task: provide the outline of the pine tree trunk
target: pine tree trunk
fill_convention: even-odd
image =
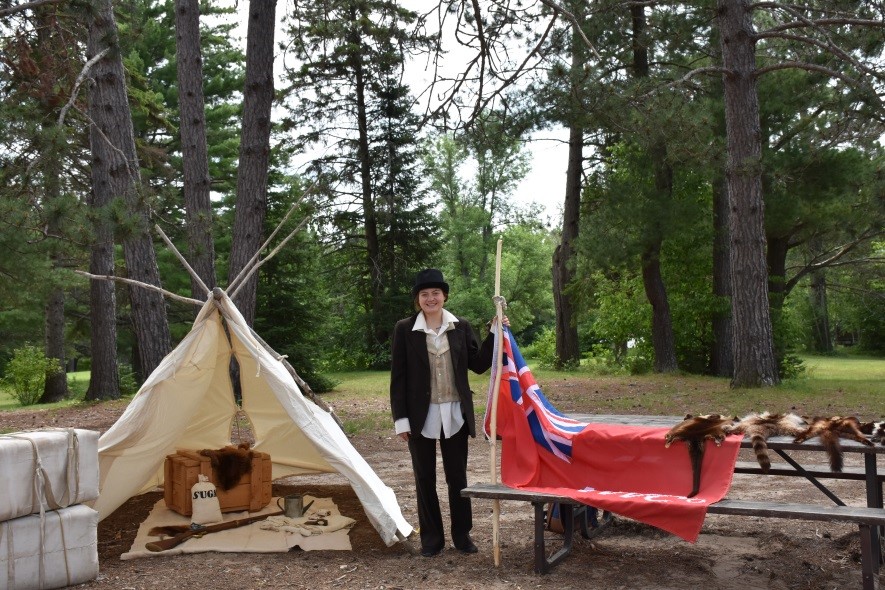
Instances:
[[[177,39],[177,76],[179,88],[180,125],[183,166],[183,187],[188,237],[188,260],[194,270],[210,290],[216,286],[214,244],[212,236],[212,216],[205,119],[202,62],[199,25],[199,0],[176,0],[175,15]],[[192,277],[191,292],[195,299],[204,300],[207,296]]]
[[[373,351],[377,349],[387,340],[389,328],[380,323],[384,287],[380,272],[380,247],[377,223],[377,216],[372,187],[369,145],[366,86],[367,82],[361,59],[355,54],[350,65],[353,69],[357,121],[358,147],[357,151],[366,252],[365,263],[365,276],[369,282],[367,290],[367,307],[370,313],[369,324],[367,330],[367,350]],[[354,30],[349,41],[357,48],[361,43],[358,32]],[[354,22],[365,16],[353,9],[352,16]]]
[[[580,202],[582,183],[583,149],[583,129],[575,123],[571,125],[569,137],[569,148],[561,241],[554,251],[553,260],[553,290],[556,319],[556,361],[559,368],[580,362],[580,348],[572,298],[567,290],[574,277],[575,258],[574,243],[578,236],[580,216]]]
[[[813,317],[813,345],[816,352],[827,354],[832,354],[834,350],[832,335],[829,322],[828,309],[826,276],[824,270],[816,270],[811,273],[810,300]]]
[[[89,43],[93,55],[107,48],[111,51],[94,65],[93,74],[94,83],[90,91],[91,143],[93,158],[93,191],[102,195],[95,200],[104,204],[122,196],[129,216],[125,233],[121,236],[128,277],[141,282],[159,286],[160,282],[155,253],[149,231],[149,209],[141,190],[140,172],[136,154],[132,122],[128,99],[125,74],[119,49],[117,28],[111,0],[97,0],[89,25]],[[132,285],[129,292],[135,336],[139,344],[140,364],[144,372],[139,377],[143,379],[156,368],[171,348],[165,303],[161,294]]]
[[[117,330],[116,325],[116,296],[113,281],[90,280],[90,333],[91,353],[90,382],[85,396],[87,400],[118,399],[120,394],[116,349]],[[90,196],[89,203],[94,220],[94,240],[91,246],[89,270],[92,275],[114,275],[114,250],[112,224],[109,219],[108,207],[110,195],[105,191],[93,190]],[[93,165],[92,170],[93,186],[107,184],[106,176],[107,172],[102,166]],[[105,142],[93,128],[90,133],[90,143]],[[94,54],[94,50],[90,47],[88,58]]]
[[[65,297],[64,290],[60,287],[54,287],[51,291],[45,309],[45,353],[48,358],[54,358],[59,361],[60,372],[47,377],[39,403],[50,403],[62,400],[67,397],[68,391],[65,369],[65,320],[64,309]]]
[[[274,92],[273,63],[276,0],[250,0],[249,19],[247,34],[246,74],[235,215],[229,270],[229,283],[236,277],[258,250],[263,242],[264,223],[267,211],[267,185],[270,149],[271,113]],[[256,272],[243,286],[233,299],[249,326],[254,326],[258,279]]]
[[[43,135],[49,139],[43,147],[42,169],[43,195],[43,210],[46,217],[46,232],[50,239],[48,256],[53,270],[62,268],[64,258],[61,252],[61,218],[54,208],[61,194],[60,163],[63,159],[61,155],[67,147],[63,131],[57,124],[58,112],[50,101],[41,101],[44,122]],[[61,372],[46,377],[43,392],[38,403],[52,403],[64,399],[68,393],[67,381],[65,373],[65,290],[55,279],[57,272],[50,275],[51,282],[45,307],[44,330],[44,353],[48,359],[57,359]],[[38,20],[37,34],[41,46],[52,47],[54,9],[43,6],[36,9],[35,14]]]
[[[713,222],[714,232],[713,255],[713,294],[719,299],[731,300],[731,282],[728,227],[728,199],[724,178],[713,182]],[[710,374],[722,377],[731,377],[733,372],[732,353],[732,324],[730,305],[729,308],[714,314],[712,322],[713,341],[711,345],[710,364]]]
[[[777,365],[780,366],[786,354],[785,328],[783,324],[783,306],[787,293],[786,268],[786,260],[789,249],[789,238],[785,236],[777,236],[769,235],[766,240],[767,246],[766,260],[768,276],[768,299],[769,303],[773,337],[774,355]]]
[[[114,254],[113,227],[110,217],[109,206],[115,195],[112,185],[111,171],[112,163],[118,161],[118,156],[108,144],[109,139],[103,134],[103,128],[95,118],[104,109],[106,102],[107,81],[99,78],[99,74],[105,73],[109,67],[105,62],[111,60],[107,55],[93,70],[96,82],[90,90],[88,110],[94,121],[90,128],[90,142],[93,159],[91,169],[93,187],[89,201],[94,221],[94,240],[91,248],[90,273],[98,275],[114,275]],[[90,328],[91,354],[90,381],[86,394],[87,400],[118,399],[120,395],[116,350],[116,297],[114,285],[111,281],[91,280],[90,285]],[[91,58],[107,48],[107,31],[113,27],[113,17],[108,15],[110,7],[107,0],[94,8],[89,25],[87,58]]]
[[[672,323],[668,299],[660,268],[660,243],[647,247],[641,256],[643,284],[647,298],[652,308],[652,342],[655,356],[654,365],[655,372],[664,373],[676,371],[678,367],[675,351],[675,342],[672,327]]]
[[[663,230],[658,220],[654,220],[646,233],[646,241],[641,257],[643,284],[647,299],[652,309],[652,342],[655,356],[654,365],[655,371],[661,373],[672,372],[678,370],[669,301],[660,266],[660,253],[663,240]],[[667,147],[664,139],[656,138],[648,150],[654,172],[654,191],[651,197],[661,212],[668,208],[672,199],[673,187],[673,171],[667,160]],[[643,35],[646,27],[645,6],[631,6],[633,33],[633,54],[635,74],[639,79],[649,77],[649,61],[648,50],[644,44]]]
[[[751,10],[748,0],[719,0],[719,23],[723,65],[726,71],[723,77],[728,159],[726,169],[729,203],[730,258],[732,278],[732,301],[734,370],[732,387],[758,387],[776,384],[779,380],[774,351],[770,307],[768,301],[762,185],[761,138],[759,111],[755,74],[754,34]]]

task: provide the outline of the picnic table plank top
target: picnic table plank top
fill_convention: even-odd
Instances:
[[[585,422],[594,423],[626,425],[631,426],[660,427],[670,428],[683,420],[685,416],[633,415],[601,414],[569,413],[569,417]],[[768,446],[772,449],[812,451],[826,451],[818,436],[801,443],[795,443],[792,436],[772,436],[767,439]],[[881,443],[869,446],[847,438],[840,438],[840,443],[844,452],[865,453],[885,455],[885,446]],[[742,448],[752,448],[749,437],[745,437],[741,444]]]

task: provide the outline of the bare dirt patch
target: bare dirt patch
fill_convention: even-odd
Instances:
[[[80,587],[92,590],[198,588],[235,589],[283,587],[308,590],[446,588],[489,590],[544,587],[661,590],[689,588],[803,590],[861,587],[860,542],[855,526],[709,515],[698,543],[689,544],[656,529],[620,517],[601,536],[588,540],[577,537],[572,555],[544,577],[533,574],[532,511],[527,503],[501,502],[501,567],[493,564],[491,501],[474,500],[474,539],[481,552],[467,557],[451,548],[430,559],[410,555],[402,546],[386,547],[367,520],[356,497],[339,475],[285,479],[275,482],[274,494],[281,495],[297,491],[332,497],[343,514],[359,521],[350,534],[353,550],[305,552],[297,549],[285,554],[230,554],[214,553],[168,556],[122,561],[119,556],[129,550],[139,525],[159,496],[158,491],[133,498],[99,525],[100,578]],[[354,435],[352,442],[382,478],[396,492],[407,520],[417,525],[410,460],[405,444],[388,432]],[[0,428],[20,430],[50,426],[87,428],[104,432],[122,413],[125,405],[116,402],[54,411],[23,411],[0,413]],[[797,502],[830,503],[816,488],[798,478],[768,478],[738,474],[729,497],[755,499],[784,495]],[[586,396],[598,388],[592,383],[572,383],[554,383],[544,389],[562,410],[593,412]],[[488,481],[488,442],[475,438],[471,443],[470,482]],[[339,413],[344,420],[386,411],[386,400],[348,401]],[[848,503],[865,505],[863,482],[834,482],[831,487]],[[583,390],[583,403],[570,392]],[[551,548],[559,537],[550,532]]]

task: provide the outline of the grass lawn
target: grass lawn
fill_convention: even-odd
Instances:
[[[788,380],[775,387],[756,389],[731,389],[728,379],[691,375],[598,375],[585,370],[562,372],[532,369],[534,376],[551,402],[563,412],[680,415],[687,413],[719,413],[743,415],[751,411],[794,412],[810,415],[852,414],[866,420],[885,416],[885,359],[844,356],[830,357],[804,356],[806,371],[801,377]],[[322,396],[344,420],[349,433],[390,428],[390,415],[386,401],[389,389],[389,373],[384,371],[336,373],[330,376],[339,383],[334,390]],[[470,383],[475,395],[476,412],[481,416],[484,412],[490,376],[470,373]],[[375,400],[374,411],[367,411],[368,400]],[[348,409],[362,407],[355,417]]]
[[[90,371],[79,371],[67,374],[68,384],[70,392],[69,398],[52,404],[42,404],[23,408],[13,396],[7,387],[0,385],[0,412],[6,411],[21,410],[52,409],[70,406],[80,403],[84,397],[89,384]]]
[[[775,387],[760,389],[732,389],[727,379],[690,375],[598,375],[586,370],[559,372],[532,368],[537,381],[556,407],[565,412],[662,414],[667,415],[720,412],[740,415],[750,411],[793,411],[810,414],[854,414],[865,419],[885,417],[885,359],[850,355],[828,357],[807,355],[801,357],[807,371],[800,377],[788,380]],[[347,431],[354,432],[388,428],[390,419],[387,399],[389,388],[389,371],[358,371],[329,374],[337,384],[334,390],[322,396],[347,423]],[[73,398],[56,403],[22,408],[6,388],[0,387],[0,412],[59,408],[80,403],[88,385],[89,372],[78,372],[67,375]],[[483,413],[489,380],[488,375],[471,374],[470,379],[479,415]],[[374,404],[375,411],[365,411]],[[352,413],[348,408],[362,408]]]

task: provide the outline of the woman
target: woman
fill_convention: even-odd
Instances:
[[[477,548],[469,536],[472,526],[471,499],[461,497],[460,492],[467,484],[468,436],[475,437],[476,431],[472,392],[469,387],[467,369],[481,374],[491,367],[495,338],[490,334],[481,347],[469,323],[444,309],[450,288],[438,269],[425,269],[418,273],[412,291],[417,314],[397,322],[393,333],[390,389],[391,407],[397,435],[408,443],[415,477],[422,555],[428,558],[439,554],[446,544],[436,485],[436,445],[439,440],[447,486],[451,520],[451,534],[455,548],[466,554],[477,553]]]

